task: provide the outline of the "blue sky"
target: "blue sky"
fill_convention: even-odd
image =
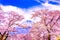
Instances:
[[[49,1],[50,4],[56,5],[60,5],[60,3],[59,3],[55,1]]]
[[[22,8],[27,8],[35,6],[42,5],[41,3],[45,3],[46,0],[37,0],[41,2],[40,3],[35,0],[0,0],[0,4],[6,5],[10,5]],[[58,5],[59,3],[53,1],[49,1],[49,4]]]
[[[27,8],[39,5],[41,5],[41,3],[36,2],[38,1],[32,0],[0,0],[0,3],[4,5],[10,5],[23,8]]]

